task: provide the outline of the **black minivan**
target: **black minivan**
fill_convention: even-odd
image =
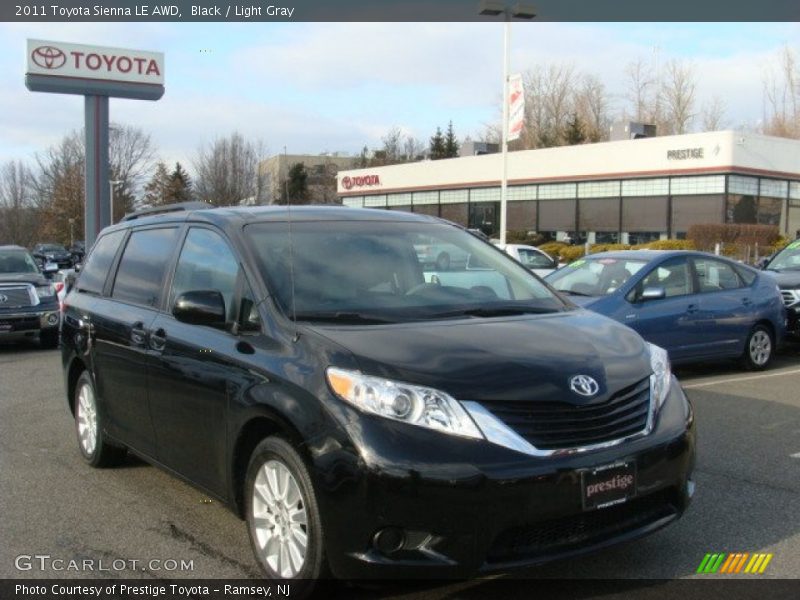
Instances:
[[[692,408],[671,371],[666,353],[615,321],[574,306],[506,254],[463,229],[436,218],[402,212],[336,207],[267,207],[206,209],[178,205],[133,215],[102,232],[66,302],[62,337],[65,383],[82,456],[94,467],[115,465],[129,451],[177,475],[223,501],[247,521],[254,553],[267,576],[275,578],[456,577],[544,562],[646,535],[680,518],[692,497],[695,438]],[[470,257],[460,270],[420,264],[418,246],[431,240],[458,248]]]

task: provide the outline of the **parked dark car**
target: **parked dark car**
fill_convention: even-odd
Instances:
[[[787,330],[795,338],[800,337],[800,240],[794,240],[779,252],[772,256],[762,265],[762,269],[769,275],[773,277],[780,289],[781,294],[787,313]]]
[[[40,265],[44,266],[48,263],[56,264],[59,269],[67,269],[73,267],[73,261],[72,254],[61,245],[50,243],[41,243],[34,246],[32,252],[33,256],[38,260]]]
[[[17,246],[0,246],[0,340],[17,340],[23,338],[38,336],[42,347],[53,348],[58,345],[60,316],[59,303],[55,286],[42,272],[29,252],[24,248]]]
[[[70,245],[69,251],[72,257],[73,266],[82,263],[85,255],[85,241],[75,241]]]
[[[671,523],[683,514],[693,493],[695,431],[692,408],[671,372],[666,352],[612,320],[580,308],[558,295],[506,254],[463,230],[430,217],[400,212],[334,207],[267,207],[204,209],[165,207],[166,213],[135,214],[101,233],[65,303],[63,362],[69,408],[74,415],[80,451],[90,466],[117,464],[128,450],[179,475],[225,503],[247,521],[255,556],[268,577],[317,578],[329,572],[338,577],[457,577],[547,561],[637,538]],[[416,246],[421,239],[452,246],[481,262],[476,278],[493,269],[506,280],[499,292],[463,279],[452,285],[426,282]]]
[[[614,319],[636,330],[647,340],[666,349],[673,363],[683,363],[709,359],[739,358],[747,369],[764,369],[785,336],[785,313],[775,281],[752,268],[721,257],[701,252],[644,250],[600,253],[585,257],[546,277],[546,281],[577,303]]]

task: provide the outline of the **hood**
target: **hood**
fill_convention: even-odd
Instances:
[[[440,389],[461,400],[568,401],[578,405],[601,402],[620,389],[642,380],[651,373],[648,348],[638,334],[610,319],[589,311],[576,310],[563,313],[505,318],[492,318],[368,326],[314,326],[310,329],[352,352],[364,373]],[[599,383],[600,391],[589,400],[569,390],[569,378],[580,374],[589,375]]]
[[[796,289],[800,288],[800,270],[770,271],[766,270],[761,272],[773,278],[781,289]]]
[[[0,273],[0,285],[7,284],[21,283],[26,284],[30,283],[36,286],[41,286],[53,283],[40,273]]]

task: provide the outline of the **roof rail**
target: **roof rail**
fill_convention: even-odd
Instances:
[[[121,219],[121,222],[129,221],[144,217],[183,211],[199,210],[213,208],[213,205],[199,201],[184,202],[151,207],[127,214]]]

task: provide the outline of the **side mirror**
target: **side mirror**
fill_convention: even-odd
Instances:
[[[180,295],[176,299],[172,311],[173,316],[179,321],[190,324],[217,327],[223,327],[226,322],[226,314],[224,298],[220,292],[215,290],[201,290],[199,291],[190,291]]]
[[[43,269],[45,273],[54,273],[58,271],[58,265],[54,263],[45,262],[44,265]]]
[[[648,287],[643,290],[638,299],[641,301],[664,299],[666,296],[666,290],[662,287]]]
[[[770,261],[771,257],[763,257],[758,260],[754,266],[758,269],[760,270],[764,270]]]

